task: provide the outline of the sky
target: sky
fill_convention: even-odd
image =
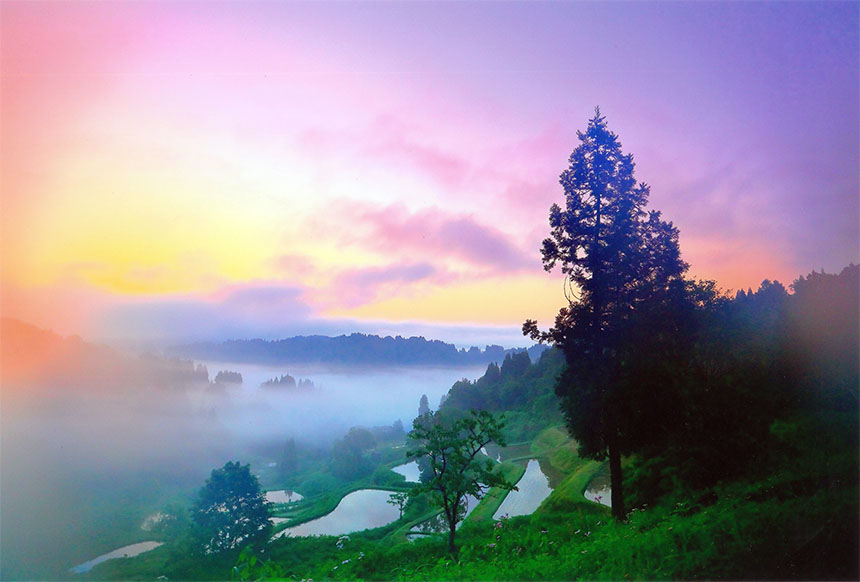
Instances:
[[[548,206],[564,199],[558,177],[596,105],[636,163],[636,178],[651,185],[650,205],[680,229],[682,254],[695,278],[715,280],[725,291],[758,287],[764,278],[789,283],[814,269],[835,272],[860,259],[860,5],[856,2],[312,2],[118,1],[18,2],[0,2],[0,312],[42,327],[94,339],[159,341],[349,333],[419,334],[467,345],[483,342],[525,345],[518,329],[527,317],[547,327],[564,300],[561,274],[543,271],[538,247],[548,233]]]

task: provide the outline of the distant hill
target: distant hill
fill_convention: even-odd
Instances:
[[[522,348],[507,349],[497,345],[489,345],[484,348],[457,349],[455,345],[436,340],[428,340],[423,337],[385,337],[356,333],[337,337],[321,336],[300,336],[273,341],[258,339],[225,341],[220,343],[208,342],[193,343],[170,348],[168,352],[173,355],[200,360],[208,360],[265,364],[306,363],[321,363],[354,366],[372,365],[401,366],[428,365],[449,366],[472,365],[486,365],[492,362],[502,362],[507,354],[528,351],[530,358],[535,362],[547,346],[536,345],[526,350]]]
[[[0,375],[3,385],[27,383],[92,383],[97,379],[103,380],[116,375],[126,364],[125,359],[107,347],[85,342],[78,336],[65,337],[14,319],[2,318],[0,324]]]
[[[87,342],[77,336],[66,337],[11,318],[0,318],[0,383],[4,396],[9,395],[11,387],[49,387],[62,390],[73,388],[92,390],[117,390],[121,387],[151,385],[174,387],[209,381],[208,370],[203,366],[194,366],[192,362],[173,358],[167,359],[147,353],[136,357],[119,352],[107,346]]]

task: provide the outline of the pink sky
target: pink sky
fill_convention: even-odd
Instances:
[[[543,273],[538,248],[547,231],[547,207],[563,197],[557,178],[596,104],[637,162],[637,178],[652,185],[651,205],[680,228],[682,252],[694,276],[715,280],[725,289],[756,287],[764,278],[788,282],[816,268],[837,271],[858,257],[858,126],[858,3],[525,3],[21,2],[0,3],[2,226],[2,313],[62,332],[100,338],[174,338],[347,332],[412,333],[517,342],[520,322],[531,316],[547,325],[563,301],[560,275]]]

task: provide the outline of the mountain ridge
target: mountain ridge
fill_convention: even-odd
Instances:
[[[505,348],[499,345],[488,345],[482,349],[474,346],[467,349],[437,340],[429,340],[421,336],[381,336],[373,334],[354,333],[334,337],[321,335],[297,336],[277,340],[249,339],[234,339],[221,342],[198,342],[169,347],[166,353],[187,358],[262,364],[306,364],[313,363],[359,365],[486,365],[492,362],[501,363],[508,354],[527,352],[534,362],[538,359],[547,346],[535,345],[529,348]]]

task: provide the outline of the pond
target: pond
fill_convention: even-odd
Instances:
[[[526,470],[523,476],[517,483],[518,490],[509,492],[498,509],[494,514],[492,518],[497,519],[506,514],[510,516],[528,515],[534,512],[545,498],[549,496],[552,491],[548,477],[542,472],[540,464],[537,459],[531,459],[528,463]]]
[[[436,516],[413,527],[406,536],[411,540],[421,536],[437,533],[443,533],[448,531],[448,525],[443,513],[441,513]],[[466,513],[463,519],[456,524],[457,530],[462,525],[463,521],[479,503],[478,499],[471,495],[467,495],[466,500],[467,506]]]
[[[530,443],[522,443],[501,447],[494,443],[490,443],[483,448],[482,452],[486,455],[498,461],[527,458],[531,453]]]
[[[153,541],[147,541],[125,546],[102,555],[69,569],[69,571],[78,574],[87,572],[98,564],[111,559],[133,557],[156,548],[162,545],[162,543]]]
[[[398,519],[400,515],[398,508],[387,503],[391,495],[390,491],[363,489],[347,494],[332,512],[315,520],[284,530],[276,534],[275,538],[287,535],[293,536],[340,535],[371,528],[380,527]]]
[[[278,503],[280,504],[297,502],[304,498],[302,495],[293,491],[287,490],[275,490],[271,491],[266,491],[265,494],[266,500],[271,503]]]
[[[604,466],[589,483],[584,494],[585,498],[590,501],[602,504],[611,508],[611,494],[610,475],[606,466]]]
[[[602,504],[608,507],[611,507],[611,490],[608,486],[600,489],[595,489],[589,488],[584,493],[584,497],[590,501]]]
[[[417,461],[412,461],[412,462],[397,466],[392,469],[395,472],[404,476],[407,482],[411,482],[418,483],[420,480],[420,472]]]

